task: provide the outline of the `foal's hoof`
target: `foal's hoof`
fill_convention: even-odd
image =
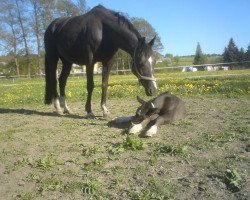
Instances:
[[[146,132],[145,136],[148,137],[154,137],[152,136],[156,135],[157,131],[157,126],[153,126]]]
[[[141,124],[137,124],[133,126],[129,131],[130,134],[136,134],[140,132],[143,128]]]
[[[92,113],[87,113],[86,118],[89,119],[95,119],[96,118],[94,114]]]

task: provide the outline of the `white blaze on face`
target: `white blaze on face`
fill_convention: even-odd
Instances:
[[[150,56],[148,60],[149,64],[150,62],[151,69],[152,75],[153,73],[153,64],[152,66],[153,60],[151,56]],[[156,90],[157,88],[157,86],[156,81],[152,81],[153,85],[155,88]]]
[[[157,86],[156,81],[152,81],[155,88],[157,89]]]
[[[152,66],[153,60],[151,56],[150,56],[148,60],[149,64],[150,63],[152,69]]]

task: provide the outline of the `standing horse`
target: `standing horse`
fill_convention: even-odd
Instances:
[[[118,13],[107,9],[102,6],[97,6],[85,14],[80,16],[55,19],[48,27],[45,33],[44,39],[45,47],[45,70],[46,78],[45,104],[51,104],[53,100],[56,112],[62,114],[61,106],[64,110],[64,113],[70,113],[70,110],[66,103],[65,94],[65,88],[67,79],[69,75],[73,63],[81,65],[86,65],[87,83],[87,89],[88,93],[85,108],[88,117],[94,118],[91,107],[91,97],[94,86],[93,75],[93,67],[96,62],[102,62],[103,66],[102,75],[102,89],[101,106],[104,117],[110,113],[106,107],[106,95],[109,75],[112,59],[119,48],[129,53],[132,57],[132,71],[142,85],[144,86],[146,94],[149,96],[154,94],[157,88],[155,79],[153,75],[152,56],[153,52],[152,47],[155,41],[155,37],[147,44],[145,40],[134,27],[130,21]],[[57,82],[56,75],[57,63],[59,59],[62,61],[62,70],[59,78],[60,98],[57,92]]]

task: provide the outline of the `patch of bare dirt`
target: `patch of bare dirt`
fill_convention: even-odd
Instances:
[[[73,115],[58,116],[52,113],[52,107],[41,106],[4,108],[0,108],[0,199],[96,199],[100,198],[107,199],[169,199],[226,199],[245,200],[250,198],[250,188],[249,175],[250,157],[246,147],[250,144],[249,135],[249,112],[250,104],[248,99],[225,99],[197,98],[193,99],[184,99],[186,103],[188,116],[184,120],[169,124],[160,127],[156,136],[152,138],[140,138],[146,146],[143,150],[124,150],[118,148],[126,137],[126,127],[109,126],[108,122],[113,118],[124,115],[133,115],[138,105],[137,101],[107,101],[111,115],[108,119],[102,119],[99,102],[93,103],[94,113],[99,117],[93,120],[85,119],[84,107],[82,103],[75,103],[71,104]],[[236,191],[232,191],[225,182],[224,172],[229,169],[236,169],[242,179],[240,189]],[[168,146],[179,149],[179,153],[162,152],[158,149]]]

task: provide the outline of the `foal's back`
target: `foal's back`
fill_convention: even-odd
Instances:
[[[160,115],[168,115],[168,117],[172,120],[170,121],[174,120],[183,119],[186,115],[186,109],[184,101],[182,100],[178,97],[174,95],[167,92],[165,93],[163,93],[154,100],[156,105],[159,104],[157,105],[161,104],[162,106],[161,110],[160,111]]]

